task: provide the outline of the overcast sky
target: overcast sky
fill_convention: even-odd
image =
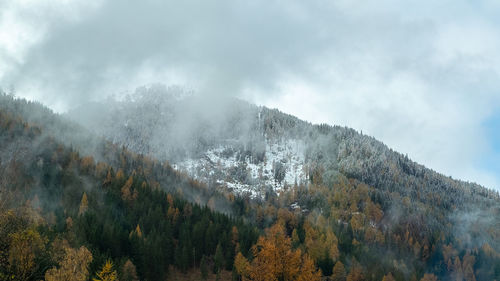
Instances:
[[[40,101],[60,113],[79,103],[111,94],[130,92],[139,86],[158,82],[180,85],[203,95],[219,95],[236,96],[261,105],[275,107],[309,121],[349,126],[374,136],[388,145],[433,169],[456,178],[477,182],[491,188],[500,189],[500,26],[500,0],[472,0],[377,0],[283,1],[263,0],[241,1],[94,0],[0,0],[0,86],[8,91],[15,89],[16,95]]]

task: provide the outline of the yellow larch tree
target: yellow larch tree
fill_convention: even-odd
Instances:
[[[81,202],[79,207],[79,211],[78,215],[83,215],[88,209],[88,199],[86,193],[84,192],[82,196]]]
[[[99,273],[97,273],[97,278],[93,278],[93,281],[118,281],[117,273],[116,270],[114,270],[112,261],[111,260],[107,260]]]
[[[130,176],[122,187],[121,190],[122,200],[126,201],[130,201],[134,198],[133,197],[131,189],[133,182],[133,178],[134,177]]]
[[[293,250],[291,246],[291,238],[287,236],[284,226],[278,222],[267,230],[265,236],[261,236],[252,248],[252,253],[254,257],[250,264],[239,252],[236,258],[235,265],[237,272],[241,275],[243,280],[263,281],[284,280],[321,280],[321,272],[317,270],[312,259],[307,254],[303,254],[300,250]]]
[[[337,261],[339,262],[336,262],[333,268],[332,276],[332,280],[335,281],[345,281],[346,277],[346,274],[344,265],[341,261]]]
[[[363,269],[360,264],[356,261],[354,261],[352,266],[346,279],[348,281],[358,281],[365,280],[363,272]]]

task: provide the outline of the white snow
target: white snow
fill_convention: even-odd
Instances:
[[[267,142],[264,161],[256,164],[252,163],[250,157],[246,157],[244,161],[237,159],[237,153],[234,153],[228,157],[225,156],[224,151],[233,147],[229,146],[222,146],[206,151],[200,158],[196,159],[189,158],[173,165],[175,169],[184,171],[195,178],[202,181],[209,182],[211,178],[218,186],[228,188],[239,194],[244,194],[248,193],[252,198],[263,197],[268,189],[278,192],[287,187],[306,180],[306,174],[304,168],[305,161],[304,156],[305,144],[300,140],[290,139],[285,141]],[[287,168],[282,183],[275,180],[272,165],[280,161]],[[239,167],[246,167],[247,178],[243,183],[229,172]]]

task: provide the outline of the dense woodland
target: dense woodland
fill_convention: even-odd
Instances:
[[[308,181],[296,184],[281,192],[269,192],[263,200],[219,190],[174,170],[160,153],[157,159],[152,151],[137,153],[135,144],[125,143],[119,138],[104,140],[38,104],[2,94],[0,103],[0,280],[169,280],[182,275],[197,279],[274,280],[500,280],[500,200],[497,193],[483,187],[450,179],[415,163],[373,139],[346,128],[312,125],[274,110],[254,110],[251,106],[242,105],[258,115],[258,119],[241,118],[249,130],[255,126],[265,132],[264,138],[280,138],[307,136]],[[198,139],[206,139],[197,150],[218,141],[209,134],[201,132]],[[246,134],[245,140],[260,139],[259,135]],[[236,121],[231,127],[244,128]],[[227,135],[242,134],[233,130]]]
[[[167,277],[170,264],[183,272],[203,262],[215,272],[232,269],[235,252],[247,254],[258,236],[257,230],[251,226],[221,213],[214,212],[207,207],[186,202],[181,195],[168,193],[162,190],[158,183],[147,179],[158,173],[176,173],[170,169],[114,147],[107,147],[108,153],[119,153],[124,163],[134,163],[135,168],[115,169],[103,162],[95,163],[92,157],[81,157],[75,150],[59,144],[52,139],[42,137],[41,130],[9,115],[0,113],[2,142],[17,144],[13,153],[24,158],[15,157],[6,163],[2,161],[1,226],[1,250],[0,279],[5,280],[38,280],[44,277],[48,280],[86,280],[90,276],[97,276],[101,267],[105,266],[107,261],[113,265],[121,279],[162,280]],[[171,174],[181,191],[183,185],[196,184],[183,181],[179,175]],[[78,264],[82,267],[75,271],[73,266]]]

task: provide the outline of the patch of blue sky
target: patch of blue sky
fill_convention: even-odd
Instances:
[[[485,157],[481,164],[483,168],[491,172],[495,173],[496,177],[500,179],[500,108],[494,114],[483,123],[484,128],[486,133],[487,141],[490,146],[488,152]]]

